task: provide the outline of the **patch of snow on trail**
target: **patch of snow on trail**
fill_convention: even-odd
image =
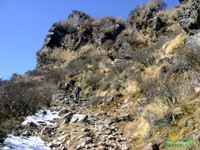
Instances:
[[[50,150],[50,148],[46,146],[40,137],[36,137],[34,136],[30,137],[16,136],[12,135],[8,135],[8,136],[4,142],[3,147],[0,147],[1,150]]]
[[[48,125],[54,125],[50,122],[53,121],[55,119],[59,118],[58,113],[60,112],[58,111],[53,111],[41,109],[42,110],[38,110],[37,114],[36,112],[35,115],[29,116],[26,117],[24,122],[22,122],[22,125],[27,125],[27,123],[32,122],[38,125],[40,123],[38,122],[43,122],[47,124]]]

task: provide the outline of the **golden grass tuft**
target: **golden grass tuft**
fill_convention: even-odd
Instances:
[[[95,49],[94,46],[95,45],[88,44],[80,48],[79,53],[80,51],[79,55],[82,54],[89,54]]]
[[[145,117],[149,115],[149,113],[155,114],[157,119],[162,118],[165,116],[169,109],[169,108],[168,106],[163,104],[162,102],[161,104],[161,100],[157,99],[156,102],[151,103],[146,106],[141,114],[144,118]]]
[[[168,55],[173,53],[175,49],[179,47],[186,38],[188,36],[184,33],[182,33],[177,36],[176,37],[176,38],[166,43],[163,47],[165,51],[165,54]]]
[[[118,124],[119,129],[124,133],[123,135],[128,138],[133,139],[135,140],[131,143],[134,145],[139,145],[143,143],[143,138],[145,138],[150,132],[151,131],[149,123],[143,118],[139,118],[137,119],[136,120],[132,122],[128,122],[124,123],[124,122]]]
[[[126,103],[130,100],[132,100],[134,96],[138,93],[139,93],[140,89],[135,81],[131,81],[133,82],[127,82],[125,86],[126,88],[121,91],[122,94],[125,95],[123,99],[124,103]]]

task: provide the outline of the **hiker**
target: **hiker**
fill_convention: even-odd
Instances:
[[[64,86],[65,92],[66,94],[68,92],[71,85],[71,83],[70,82],[66,82]]]
[[[79,100],[79,94],[82,89],[81,88],[79,85],[76,85],[75,90],[75,99],[78,100]]]
[[[58,89],[61,90],[62,86],[62,82],[60,80],[57,84]]]

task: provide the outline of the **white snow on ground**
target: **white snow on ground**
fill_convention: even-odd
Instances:
[[[24,122],[22,122],[22,125],[26,125],[27,123],[32,122],[38,125],[39,125],[39,122],[43,122],[47,124],[48,125],[54,125],[50,122],[57,118],[59,118],[58,113],[60,112],[58,111],[53,111],[41,109],[42,110],[38,110],[37,114],[36,112],[35,115],[29,116],[26,117]]]
[[[0,145],[0,150],[50,150],[50,148],[46,146],[40,137],[32,136],[28,137],[24,136],[15,136],[11,134],[5,139],[4,144]],[[24,122],[22,122],[22,125],[26,125],[27,123],[32,122],[38,125],[41,123],[46,123],[46,125],[53,125],[52,121],[57,118],[59,118],[58,113],[60,112],[58,111],[53,111],[41,109],[42,110],[38,110],[36,114],[35,112],[35,115],[29,116],[26,117]]]
[[[3,146],[4,145],[6,146],[1,147],[0,145],[0,149],[2,150],[50,150],[50,148],[46,146],[40,137],[33,137],[35,136],[30,137],[16,136],[12,135],[8,135],[8,136],[4,142]]]

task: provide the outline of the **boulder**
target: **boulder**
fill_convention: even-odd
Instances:
[[[132,115],[133,114],[127,113],[129,114],[126,114],[116,117],[116,121],[118,122],[123,121],[132,121],[134,119]]]
[[[87,14],[81,11],[75,10],[74,11],[73,9],[72,14],[70,14],[68,18],[68,22],[74,27],[76,27],[80,24],[78,23],[81,22],[90,21],[90,22],[94,21],[94,18],[93,18]]]
[[[153,18],[153,29],[156,33],[158,31],[165,26],[165,23],[162,21],[160,17],[157,16]]]
[[[76,145],[77,145],[76,148],[77,149],[82,149],[88,144],[92,143],[92,138],[90,137],[84,137],[86,138],[81,138]]]
[[[87,115],[79,114],[74,114],[71,119],[70,122],[71,123],[80,123],[87,122],[88,116]]]
[[[104,122],[105,125],[110,125],[114,123],[117,123],[123,121],[131,121],[135,119],[133,118],[132,114],[128,114],[130,113],[119,116],[109,119],[106,119]]]
[[[119,40],[115,45],[115,47],[112,52],[108,53],[107,57],[108,55],[108,59],[109,58],[113,61],[116,59],[121,60],[127,59],[126,60],[132,59],[133,55],[132,51],[133,51],[130,44],[126,41],[121,41]]]
[[[52,98],[53,101],[59,100],[63,100],[65,97],[66,96],[62,93],[57,93],[59,94],[54,94]]]
[[[197,34],[196,34],[192,36],[188,36],[186,43],[188,47],[194,50],[195,50],[199,51],[200,47],[200,33],[199,33]]]
[[[75,114],[71,112],[69,112],[69,113],[64,116],[63,115],[64,121],[66,124],[70,122],[72,118],[72,116]]]

